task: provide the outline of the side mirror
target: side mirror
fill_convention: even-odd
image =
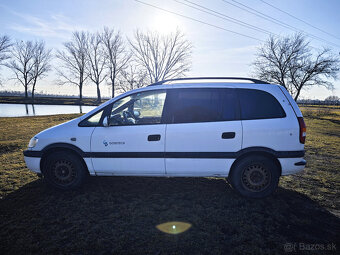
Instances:
[[[108,116],[104,117],[103,121],[103,125],[104,127],[108,127],[109,125]]]
[[[141,115],[139,110],[134,110],[133,113],[136,118],[137,118]]]

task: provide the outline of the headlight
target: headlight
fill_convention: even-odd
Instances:
[[[34,137],[29,141],[28,148],[32,148],[35,147],[36,143],[37,145],[38,139],[39,138]]]

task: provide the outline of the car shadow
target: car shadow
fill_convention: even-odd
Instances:
[[[291,190],[280,188],[270,197],[263,199],[245,199],[234,192],[223,178],[166,178],[122,177],[91,177],[83,188],[68,193],[49,188],[42,179],[30,183],[11,193],[0,201],[0,234],[1,242],[0,246],[1,254],[30,253],[118,254],[167,254],[171,253],[182,254],[233,254],[260,253],[283,254],[298,248],[301,243],[308,244],[339,245],[340,220],[305,195]],[[155,226],[172,221],[187,223],[192,226],[186,231],[176,235],[162,232]],[[315,250],[316,255],[321,250]]]

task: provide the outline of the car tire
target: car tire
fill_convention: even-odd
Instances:
[[[75,189],[81,186],[84,182],[88,174],[82,161],[78,156],[68,152],[56,152],[51,154],[46,158],[43,170],[43,174],[48,184],[58,189],[63,190],[68,190]]]
[[[233,167],[228,177],[228,180],[232,187],[239,192],[242,196],[250,198],[263,198],[268,196],[272,194],[276,189],[278,185],[280,174],[278,166],[270,159],[266,157],[262,156],[249,156],[237,162]]]

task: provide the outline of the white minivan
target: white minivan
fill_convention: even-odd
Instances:
[[[259,198],[270,195],[277,187],[280,176],[296,173],[304,169],[306,162],[303,158],[306,129],[302,114],[296,103],[284,87],[249,78],[221,77],[200,77],[165,80],[140,89],[133,90],[111,99],[85,115],[41,132],[32,138],[24,155],[27,167],[45,178],[48,183],[60,189],[70,189],[80,186],[88,174],[95,176],[148,176],[171,177],[227,177],[229,183],[243,196]]]

